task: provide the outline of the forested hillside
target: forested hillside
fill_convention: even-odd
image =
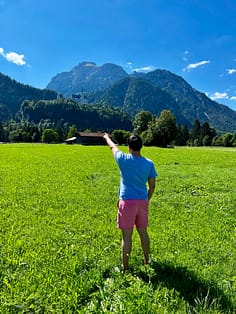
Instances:
[[[130,117],[120,109],[104,105],[98,105],[88,106],[79,104],[72,100],[68,99],[58,99],[51,101],[24,101],[18,114],[19,118],[25,121],[29,120],[30,121],[37,124],[42,120],[48,120],[52,123],[56,124],[60,121],[60,124],[66,123],[69,125],[76,125],[78,130],[90,129],[91,131],[104,130],[112,130],[118,128],[122,128],[131,131],[132,125]]]
[[[190,126],[191,124],[182,114],[175,100],[171,95],[164,91],[159,88],[152,85],[147,81],[141,78],[128,77],[121,80],[105,90],[104,92],[99,92],[89,97],[89,101],[93,103],[100,102],[108,104],[122,108],[126,112],[133,116],[142,110],[146,110],[155,115],[159,115],[162,111],[166,109],[168,103],[168,110],[171,110],[174,114],[179,124],[185,124]]]
[[[20,108],[21,103],[26,99],[33,100],[49,100],[56,99],[58,92],[46,89],[39,89],[32,87],[28,85],[22,84],[1,73],[0,74],[0,119],[11,114],[15,114]]]

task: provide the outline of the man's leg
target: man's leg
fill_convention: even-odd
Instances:
[[[139,234],[141,242],[141,244],[144,256],[144,264],[148,264],[149,262],[150,246],[150,240],[147,232],[147,228],[146,227],[144,228],[137,228],[137,230]]]
[[[128,270],[129,259],[132,247],[132,234],[133,230],[132,229],[130,230],[122,229],[122,258],[123,268],[124,270]]]

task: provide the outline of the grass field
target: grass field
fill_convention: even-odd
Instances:
[[[119,172],[108,147],[88,147],[77,145],[5,144],[0,147],[0,313],[167,313],[236,313],[236,149],[202,148],[177,148],[173,149],[143,148],[143,154],[154,161],[158,172],[157,188],[150,204],[150,215],[149,232],[151,240],[152,261],[148,267],[142,266],[142,255],[138,237],[135,231],[133,237],[134,241],[130,264],[132,270],[126,274],[122,274],[120,259],[120,233],[116,226],[116,207]]]

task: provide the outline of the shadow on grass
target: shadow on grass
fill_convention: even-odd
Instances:
[[[146,282],[151,283],[155,290],[159,285],[163,285],[169,289],[175,289],[180,295],[190,306],[195,307],[198,302],[203,304],[207,308],[214,304],[218,305],[224,313],[236,313],[236,308],[227,297],[222,290],[217,287],[213,282],[204,281],[199,278],[191,271],[184,267],[172,265],[170,263],[166,263],[158,261],[152,261],[150,265],[152,271],[150,276],[147,272],[140,271],[136,273],[142,280]]]

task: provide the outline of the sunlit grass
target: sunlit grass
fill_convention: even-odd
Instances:
[[[185,148],[165,149],[144,147],[143,154],[154,161],[158,172],[157,188],[150,205],[150,218],[149,231],[151,239],[152,255],[151,265],[147,267],[142,266],[142,256],[138,237],[135,232],[130,273],[124,275],[121,271],[120,262],[120,233],[116,226],[116,207],[119,172],[108,147],[89,147],[77,145],[52,145],[9,144],[0,146],[0,313],[216,313],[234,313],[236,305],[236,215],[235,211],[236,197],[236,149]]]

